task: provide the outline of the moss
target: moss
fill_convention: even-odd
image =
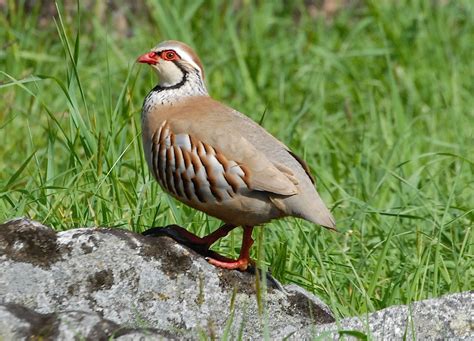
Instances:
[[[97,272],[94,274],[89,276],[87,280],[88,284],[88,287],[91,292],[95,291],[102,290],[110,289],[114,283],[114,277],[112,271],[108,270],[104,270]]]
[[[146,257],[149,257],[160,261],[162,270],[172,279],[175,279],[178,274],[185,273],[189,276],[190,275],[188,271],[190,270],[193,262],[192,256],[183,252],[178,252],[172,249],[177,244],[174,240],[168,237],[160,237],[159,241],[154,237],[152,238],[139,236],[142,246],[141,254]]]
[[[24,335],[28,337],[28,339],[33,340],[56,340],[58,335],[58,327],[59,323],[57,319],[57,315],[53,313],[49,314],[40,314],[18,304],[11,303],[7,303],[5,306],[11,314],[15,316],[22,321],[26,321],[30,324],[28,330],[24,330]]]
[[[54,263],[63,258],[61,255],[65,250],[59,250],[57,243],[57,237],[55,231],[45,226],[24,219],[6,222],[0,226],[0,252],[13,261],[29,263],[44,268],[49,268]]]
[[[289,303],[289,306],[286,311],[289,315],[294,316],[302,316],[312,320],[318,324],[330,323],[335,322],[334,317],[329,314],[315,303],[313,302],[307,297],[300,293],[296,292],[287,295],[287,299]]]

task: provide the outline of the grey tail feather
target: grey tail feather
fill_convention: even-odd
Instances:
[[[336,223],[334,218],[330,212],[329,209],[326,213],[319,217],[316,221],[316,223],[322,226],[331,230],[337,231],[336,227]]]
[[[319,206],[317,210],[312,210],[309,212],[305,212],[299,215],[302,218],[309,221],[322,226],[331,230],[337,231],[336,227],[336,223],[334,218],[331,213],[321,201]]]

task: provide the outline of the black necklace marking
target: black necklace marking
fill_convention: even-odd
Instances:
[[[182,79],[177,83],[170,86],[162,86],[158,84],[148,93],[144,100],[142,108],[146,108],[148,100],[155,94],[161,93],[167,90],[175,90],[180,88],[184,86],[188,82],[190,77],[191,77],[195,74],[196,78],[200,80],[202,89],[202,94],[207,94],[204,84],[202,84],[201,76],[200,75],[199,70],[195,69],[192,71],[188,71],[183,67],[175,61],[171,61],[179,68],[183,75]],[[161,98],[161,103],[162,105],[170,101],[164,98]],[[163,95],[167,96],[164,93]]]
[[[175,84],[170,86],[166,86],[156,85],[150,92],[150,93],[155,92],[159,92],[164,90],[168,90],[177,89],[181,87],[186,83],[188,75],[188,72],[180,65],[175,61],[172,61],[180,70],[183,74],[181,81]]]

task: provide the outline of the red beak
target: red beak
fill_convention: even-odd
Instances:
[[[139,57],[138,56],[137,62],[141,63],[145,63],[153,65],[157,64],[158,60],[159,57],[153,52],[149,52],[149,53],[144,54]]]

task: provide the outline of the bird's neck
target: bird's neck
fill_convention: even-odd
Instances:
[[[208,92],[202,79],[198,73],[190,72],[183,75],[182,81],[172,85],[160,83],[154,87],[146,97],[143,106],[142,113],[145,113],[158,106],[171,105],[195,96],[208,96]]]

